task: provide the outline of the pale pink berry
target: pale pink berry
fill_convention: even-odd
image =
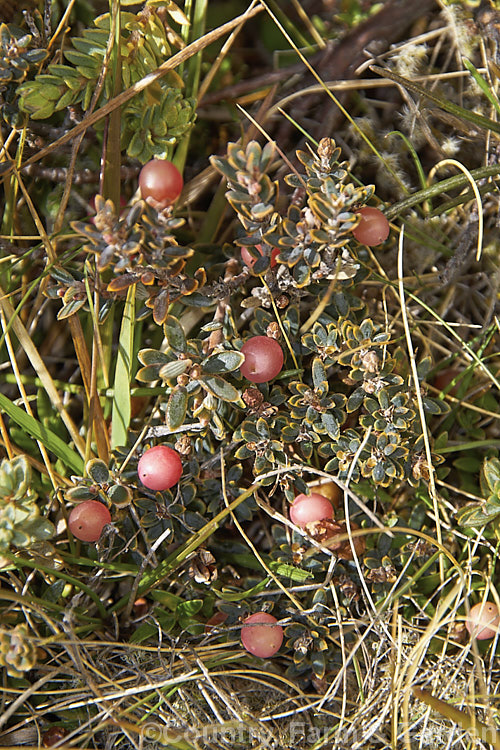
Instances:
[[[79,504],[72,509],[68,518],[68,527],[74,537],[85,542],[93,542],[98,541],[105,525],[111,522],[111,516],[107,507],[101,502],[94,500],[88,500]]]
[[[257,612],[246,618],[241,629],[241,640],[244,648],[252,654],[262,658],[267,658],[272,656],[278,652],[281,646],[283,639],[283,628],[277,624],[277,619],[269,613],[263,612]]]
[[[312,493],[309,495],[301,494],[297,495],[289,510],[290,519],[296,525],[303,529],[309,523],[320,520],[333,518],[334,514],[334,509],[331,502],[323,495],[316,493]]]
[[[240,367],[241,374],[249,381],[255,383],[262,383],[267,382],[277,376],[283,367],[284,359],[283,351],[280,345],[276,340],[266,336],[256,336],[247,340],[242,346],[241,351],[245,356],[245,360]]]
[[[183,472],[183,467],[181,459],[178,453],[172,448],[166,445],[158,445],[145,451],[138,463],[138,475],[143,485],[152,490],[157,491],[165,490],[170,488],[178,482]]]
[[[498,631],[500,620],[499,609],[493,602],[482,602],[475,605],[471,608],[468,616],[465,622],[466,627],[470,635],[478,640],[484,640],[493,638]]]
[[[353,235],[359,242],[368,246],[375,246],[380,244],[386,240],[389,235],[390,230],[390,226],[388,221],[384,214],[378,209],[370,206],[365,206],[358,211],[361,218],[358,224],[353,231]]]

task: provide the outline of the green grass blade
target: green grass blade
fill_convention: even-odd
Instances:
[[[48,450],[52,452],[60,459],[64,462],[66,466],[79,475],[83,475],[84,464],[82,458],[68,446],[66,442],[59,437],[33,417],[29,415],[21,408],[14,404],[4,395],[0,393],[0,410],[4,412],[24,430],[29,437],[34,438],[41,441]]]
[[[374,65],[369,69],[381,76],[390,79],[404,88],[428,99],[441,109],[457,117],[466,122],[469,122],[482,129],[500,133],[500,124],[489,118],[461,107],[432,93],[416,83],[378,66]]]
[[[393,135],[400,137],[403,141],[412,157],[417,171],[420,183],[423,189],[427,188],[427,183],[425,173],[418,155],[413,145],[409,139],[405,135],[405,134],[398,130],[395,130],[388,132],[386,137]]]
[[[183,26],[183,35],[184,39],[187,44],[191,43],[198,39],[202,38],[205,32],[206,24],[206,17],[208,6],[208,0],[195,0],[194,7],[192,2],[185,2],[185,10],[191,18],[191,27]],[[198,98],[200,79],[203,57],[203,50],[201,49],[186,62],[187,73],[185,87],[186,97]],[[176,148],[173,162],[181,172],[183,172],[189,147],[192,130],[191,127],[180,140]],[[183,66],[179,66],[181,75]]]
[[[95,604],[103,620],[108,620],[108,614],[99,594],[90,586],[63,571],[48,565],[44,565],[39,558],[33,559],[26,557],[19,557],[8,551],[1,553],[6,557],[18,568],[25,567],[29,567],[33,569],[42,571],[48,575],[61,579],[69,583],[77,589],[82,591],[90,597]]]
[[[464,57],[463,60],[463,64],[471,74],[479,87],[496,110],[499,115],[500,113],[500,102],[485,79],[474,66],[471,61]]]
[[[395,203],[385,211],[386,217],[391,220],[403,212],[416,205],[438,196],[450,190],[462,188],[470,184],[468,179],[463,173],[438,182]],[[476,181],[482,179],[495,176],[500,174],[500,166],[496,164],[471,170],[470,173]]]
[[[198,54],[194,55],[188,60],[187,65],[186,97],[198,97],[198,92],[201,72],[202,58],[202,50]],[[195,0],[192,24],[192,29],[186,41],[188,43],[200,38],[204,35],[206,28],[206,18],[208,6],[208,0]]]
[[[135,299],[135,286],[130,286],[128,291],[123,314],[118,347],[118,352],[114,380],[114,388],[112,414],[111,444],[113,448],[119,445],[126,445],[131,413],[131,397],[130,386],[131,382],[132,360],[134,345]]]

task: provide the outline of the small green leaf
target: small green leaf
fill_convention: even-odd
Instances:
[[[159,379],[159,368],[156,364],[151,366],[143,367],[138,371],[136,375],[136,379],[141,382],[147,383],[151,383]]]
[[[162,352],[158,350],[152,349],[144,349],[138,352],[138,357],[139,361],[145,366],[152,365],[160,365],[160,366],[169,362],[169,356]]]
[[[142,623],[132,633],[129,638],[129,642],[132,643],[139,644],[145,641],[158,635],[158,626],[147,623]]]
[[[363,390],[360,388],[354,391],[349,398],[347,402],[346,409],[349,414],[357,410],[361,405],[366,395]]]
[[[87,487],[83,485],[80,485],[75,487],[71,488],[65,492],[65,498],[70,501],[82,500],[95,499],[96,493],[91,490]]]
[[[131,413],[131,399],[130,395],[132,359],[134,344],[135,300],[136,286],[130,286],[128,290],[123,313],[118,345],[117,358],[114,379],[111,430],[111,444],[114,449],[119,445],[126,445]]]
[[[324,651],[313,651],[311,655],[311,664],[313,671],[317,678],[322,679],[324,676],[326,668],[326,664]]]
[[[335,417],[330,413],[326,412],[321,415],[321,421],[329,436],[333,439],[337,439],[339,435],[340,431],[339,423]]]
[[[326,384],[326,391],[325,390],[325,385],[327,380],[326,371],[324,366],[320,358],[316,357],[313,362],[312,367],[312,373],[314,388],[323,390],[323,393],[328,391],[328,387]]]
[[[271,570],[277,574],[297,582],[302,583],[307,580],[314,577],[312,573],[292,565],[286,563],[282,563],[278,561],[271,561],[268,565]]]
[[[500,480],[500,460],[494,456],[493,458],[485,459],[483,466],[483,475],[486,482],[491,493],[495,492],[495,487]]]
[[[168,401],[166,415],[169,428],[174,431],[183,425],[186,414],[188,402],[188,395],[184,387],[175,387],[171,394]]]
[[[97,484],[102,485],[108,483],[110,478],[110,474],[105,462],[99,459],[92,459],[87,463],[86,468],[86,472],[93,482]]]
[[[187,617],[192,617],[198,613],[201,609],[203,605],[203,599],[193,599],[191,600],[183,601],[176,607],[176,612],[180,618],[182,616]]]
[[[240,394],[236,388],[221,378],[216,376],[208,377],[203,376],[200,381],[207,391],[216,397],[228,402],[235,402],[239,400]]]
[[[164,326],[165,335],[170,346],[174,351],[183,353],[186,352],[187,345],[183,329],[178,320],[174,316],[168,315],[165,321]]]
[[[175,611],[177,607],[182,601],[180,597],[168,591],[160,590],[152,590],[149,595],[154,601],[158,601],[164,606],[169,608],[170,610]]]
[[[60,283],[70,286],[75,283],[75,278],[68,272],[64,269],[55,267],[50,271],[50,276],[54,279]]]
[[[119,484],[113,484],[109,489],[107,493],[109,500],[114,504],[119,507],[123,507],[129,504],[131,500],[132,496],[132,491],[127,487],[123,485]]]
[[[222,351],[212,355],[201,362],[201,365],[204,373],[211,374],[230,372],[237,370],[243,362],[245,358],[241,352],[235,351]]]
[[[484,507],[477,503],[472,504],[468,504],[455,513],[456,522],[461,526],[471,528],[480,528],[486,525],[500,515],[500,506],[495,513],[484,513]]]
[[[252,216],[255,220],[260,221],[264,220],[268,216],[274,211],[274,205],[267,203],[259,203],[252,206],[251,210]]]
[[[87,301],[86,299],[82,299],[78,300],[75,299],[63,306],[57,315],[57,320],[62,320],[70,317],[83,307]]]
[[[423,406],[425,411],[431,414],[438,415],[446,413],[449,411],[449,406],[443,401],[427,397],[423,397],[422,400]]]
[[[179,360],[170,362],[162,366],[157,372],[157,376],[165,380],[176,378],[184,373],[193,363],[189,360]]]
[[[82,68],[91,70],[93,65],[101,64],[101,61],[98,62],[97,60],[86,54],[75,50],[66,50],[63,54],[66,59],[73,65],[82,67]]]

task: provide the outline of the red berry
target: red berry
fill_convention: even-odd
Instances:
[[[144,452],[138,463],[138,475],[143,485],[152,490],[159,491],[169,489],[179,481],[183,471],[182,461],[178,453],[173,449],[166,445],[158,445]]]
[[[254,265],[257,259],[252,256],[247,247],[243,246],[241,248],[241,256],[242,260],[249,268],[253,268]],[[273,248],[271,252],[270,265],[271,269],[277,265],[276,257],[280,254],[280,248]],[[259,244],[254,247],[263,256],[262,246]]]
[[[378,209],[373,207],[365,206],[359,210],[360,220],[353,232],[354,237],[361,243],[370,246],[375,246],[380,244],[386,240],[390,231],[390,226],[388,221],[384,214]]]
[[[94,500],[87,500],[74,507],[71,511],[68,518],[68,526],[73,536],[82,541],[87,542],[93,542],[98,541],[105,525],[111,522],[111,516],[107,507],[101,502]]]
[[[255,383],[264,383],[274,378],[281,370],[283,366],[284,358],[282,349],[279,343],[274,339],[264,336],[256,336],[247,340],[241,348],[241,352],[245,355],[245,359],[240,368],[241,374],[249,381]]]
[[[246,618],[241,629],[241,640],[244,648],[252,654],[259,657],[266,658],[270,657],[277,653],[281,646],[283,639],[283,629],[280,625],[276,625],[277,619],[269,613],[263,612],[258,612]]]
[[[334,509],[330,501],[323,495],[316,493],[311,493],[310,495],[300,494],[295,498],[293,503],[290,507],[289,512],[290,518],[293,523],[303,529],[308,523],[320,520],[333,518],[334,514]]]
[[[470,613],[465,622],[467,630],[472,636],[478,640],[492,639],[499,630],[500,618],[498,606],[490,602],[482,602],[475,605],[470,609]]]
[[[145,201],[149,198],[153,199],[153,204],[160,208],[164,208],[172,204],[179,196],[183,187],[183,179],[178,169],[169,161],[157,159],[153,159],[142,167],[139,176],[139,185],[142,197]]]
[[[50,747],[56,744],[61,742],[67,736],[69,732],[66,728],[59,726],[53,726],[46,731],[42,736],[42,743],[44,747]]]

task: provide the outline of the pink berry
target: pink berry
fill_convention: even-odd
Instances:
[[[241,248],[241,256],[242,260],[249,268],[253,268],[254,265],[257,259],[252,256],[247,247],[243,246]],[[280,248],[273,248],[271,252],[270,265],[271,269],[277,265],[276,257],[280,254]],[[259,244],[254,247],[263,256],[262,246]]]
[[[172,204],[179,196],[183,187],[183,179],[178,169],[169,161],[158,159],[154,159],[144,165],[139,174],[139,184],[141,195],[144,200],[151,198],[158,207],[164,208]]]
[[[111,516],[107,507],[101,502],[94,500],[87,500],[74,507],[71,511],[68,518],[68,526],[73,536],[82,541],[87,542],[93,542],[98,541],[105,525],[111,522]]]
[[[323,495],[316,493],[311,493],[310,495],[300,494],[295,498],[293,503],[290,507],[289,512],[290,518],[293,523],[303,529],[308,523],[320,520],[333,518],[334,514],[334,509],[330,501]]]
[[[137,472],[141,481],[145,487],[156,492],[163,490],[167,490],[174,486],[180,480],[182,473],[182,462],[179,454],[167,445],[155,445],[155,447],[144,452],[139,460],[137,467]]]
[[[255,383],[262,383],[267,382],[279,374],[283,366],[284,360],[283,352],[279,343],[274,339],[264,336],[256,336],[247,340],[241,348],[241,352],[245,355],[245,359],[243,363],[240,367],[241,374],[249,381]]]
[[[270,657],[277,653],[281,646],[283,639],[283,629],[280,625],[276,625],[277,619],[269,613],[263,612],[258,612],[246,618],[241,629],[241,640],[244,648],[253,655],[264,658]]]
[[[173,449],[166,445],[158,445],[145,451],[138,463],[138,472],[139,478],[144,486],[151,490],[158,491],[169,489],[179,481],[183,471],[182,461],[178,453]]]
[[[370,246],[375,246],[380,244],[386,240],[390,231],[390,226],[388,221],[384,214],[378,209],[373,207],[365,206],[359,210],[360,220],[353,232],[354,237],[361,243]]]
[[[500,617],[498,607],[494,604],[490,602],[482,602],[473,606],[465,622],[466,627],[469,633],[478,640],[492,639],[498,631],[500,623]]]

